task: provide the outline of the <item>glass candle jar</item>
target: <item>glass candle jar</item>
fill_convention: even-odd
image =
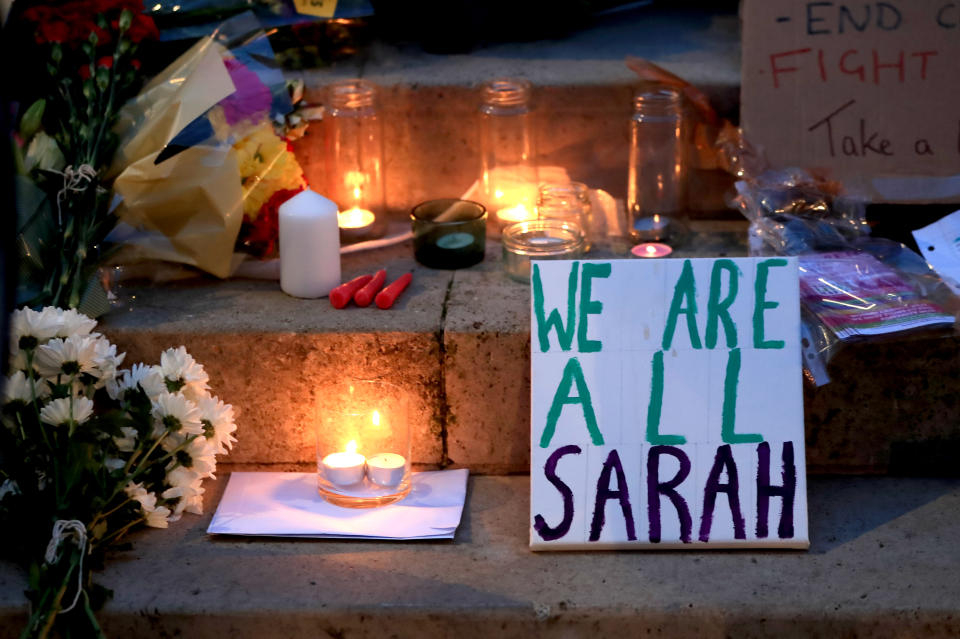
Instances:
[[[631,121],[631,140],[629,164],[627,206],[627,227],[634,241],[654,241],[665,240],[676,235],[685,202],[686,171],[683,150],[683,125],[681,95],[675,89],[664,88],[659,90],[639,92],[634,99],[635,111]]]
[[[525,222],[519,222],[504,228],[501,239],[503,250],[504,267],[510,278],[529,284],[531,269],[531,260],[574,259],[582,255],[584,243],[583,233],[579,225],[559,220],[541,219]]]
[[[585,184],[578,182],[566,183],[543,183],[538,187],[537,208],[538,219],[553,219],[565,221],[579,226],[584,233],[584,253],[591,249],[590,239],[590,231],[592,224],[592,208],[589,197],[589,189]]]
[[[511,223],[535,218],[535,203],[537,183],[537,169],[535,161],[535,147],[532,131],[530,103],[531,85],[527,80],[513,78],[500,78],[483,85],[480,113],[481,178],[485,203],[501,226]]]
[[[360,508],[384,505],[400,500],[410,492],[411,456],[411,431],[407,396],[399,387],[381,381],[348,380],[322,390],[317,410],[316,435],[318,478],[318,492],[328,501],[339,506]]]
[[[332,83],[327,87],[323,120],[325,151],[325,177],[327,184],[326,195],[338,205],[340,227],[350,236],[371,235],[377,216],[383,216],[385,200],[383,170],[383,124],[377,106],[377,89],[372,83],[357,79],[349,79]]]
[[[483,260],[485,250],[486,228],[486,209],[480,204],[472,201],[453,199],[439,199],[422,203],[413,208],[411,215],[415,257],[418,262],[431,268],[454,269],[471,266]]]

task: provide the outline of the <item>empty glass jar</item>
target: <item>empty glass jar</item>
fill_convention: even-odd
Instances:
[[[555,219],[578,225],[584,233],[584,251],[590,251],[590,233],[592,226],[592,208],[589,196],[589,189],[585,184],[578,182],[567,182],[565,183],[544,183],[539,185],[537,200],[537,215],[539,219]]]
[[[686,169],[684,160],[682,103],[680,93],[669,88],[638,92],[634,101],[635,111],[631,121],[631,140],[629,164],[627,205],[627,228],[635,241],[651,241],[668,240],[677,235],[685,203]]]

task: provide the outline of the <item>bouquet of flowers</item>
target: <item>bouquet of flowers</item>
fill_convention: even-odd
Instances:
[[[40,87],[39,96],[22,96],[29,105],[21,114],[15,147],[19,171],[18,196],[20,201],[18,226],[22,273],[20,299],[32,306],[53,305],[76,308],[99,291],[95,272],[105,256],[105,238],[116,223],[110,209],[109,189],[104,182],[103,171],[111,161],[118,142],[113,130],[118,110],[139,86],[137,50],[143,42],[158,35],[152,19],[142,14],[143,6],[138,0],[77,0],[58,4],[36,4],[23,11],[24,29],[35,34],[33,45],[41,48],[43,64],[36,86]]]
[[[126,244],[124,260],[161,260],[183,263],[225,279],[232,273],[235,246],[260,257],[273,251],[276,244],[275,225],[260,211],[277,191],[300,191],[304,186],[302,170],[284,138],[275,131],[274,124],[283,122],[293,107],[282,71],[273,62],[273,53],[263,29],[252,13],[246,12],[223,22],[214,33],[200,40],[156,76],[121,110],[119,127],[120,143],[112,172],[116,174],[114,190],[123,200],[116,211],[121,223],[112,237]]]
[[[225,454],[234,442],[234,409],[209,393],[207,372],[181,347],[162,352],[159,365],[136,364],[121,370],[125,355],[94,329],[97,322],[75,311],[48,307],[40,311],[22,309],[12,314],[10,374],[3,386],[0,434],[0,514],[3,548],[29,564],[31,616],[22,637],[46,637],[56,625],[82,636],[102,636],[94,612],[105,601],[105,593],[91,584],[90,570],[102,562],[105,549],[121,540],[128,531],[142,525],[163,528],[186,512],[202,512],[203,480],[216,472],[216,454]]]

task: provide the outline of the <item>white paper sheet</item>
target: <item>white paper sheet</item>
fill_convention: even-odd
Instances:
[[[960,295],[960,211],[956,211],[923,228],[913,231],[914,237],[923,256],[930,266],[934,268],[955,294]]]
[[[236,472],[231,474],[229,482],[207,532],[211,534],[222,534],[325,538],[353,538],[395,540],[436,539],[452,539],[459,524],[464,504],[468,471],[464,469],[416,473],[412,477],[411,493],[401,501],[380,508],[352,509],[335,506],[321,498],[317,491],[315,473],[251,472]]]

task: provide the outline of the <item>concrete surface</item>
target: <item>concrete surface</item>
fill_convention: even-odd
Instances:
[[[460,196],[480,175],[480,162],[477,123],[481,83],[507,75],[525,77],[534,84],[532,124],[539,164],[565,166],[572,178],[625,198],[632,94],[641,83],[623,62],[628,55],[647,59],[703,89],[721,115],[735,119],[739,102],[740,66],[739,27],[737,16],[729,11],[696,9],[649,8],[613,15],[564,39],[490,45],[462,55],[432,55],[414,47],[377,43],[365,58],[340,62],[330,67],[293,74],[305,79],[307,101],[322,104],[322,89],[333,80],[359,75],[383,87],[380,104],[384,128],[387,207],[400,216],[425,199]],[[319,121],[293,146],[309,182],[321,189],[325,179],[322,127]],[[716,171],[693,171],[694,183],[720,184],[721,188],[693,188],[691,207],[695,212],[724,210],[724,176]]]
[[[470,481],[464,518],[453,542],[377,542],[211,537],[204,533],[226,481],[226,473],[207,487],[205,516],[189,515],[166,531],[145,530],[130,536],[134,549],[113,554],[97,580],[116,594],[99,616],[110,637],[329,637],[333,638],[434,637],[624,637],[657,636],[675,638],[773,637],[777,639],[817,637],[924,638],[953,637],[960,633],[960,550],[954,540],[960,525],[960,480],[868,478],[811,478],[808,496],[812,544],[809,551],[619,552],[532,553],[528,549],[528,477],[474,477]],[[0,564],[0,637],[15,637],[25,617],[24,576],[10,564]]]
[[[122,290],[128,306],[107,316],[101,328],[127,352],[129,361],[156,361],[163,348],[184,344],[210,372],[213,389],[226,401],[240,407],[238,443],[230,460],[237,463],[303,463],[314,459],[315,409],[326,385],[343,376],[386,379],[408,390],[414,405],[414,462],[422,467],[461,466],[477,473],[505,474],[529,471],[529,286],[510,280],[502,270],[501,245],[490,239],[483,263],[460,271],[437,271],[415,265],[410,244],[344,257],[344,279],[385,266],[391,280],[408,270],[415,271],[413,283],[394,309],[333,309],[326,300],[298,300],[282,294],[275,282],[205,280],[165,287]],[[840,351],[829,368],[834,382],[818,389],[804,388],[808,468],[815,473],[877,473],[957,475],[956,457],[960,454],[960,336],[954,335],[919,335],[908,340],[852,345]],[[695,221],[689,241],[674,254],[679,257],[746,255],[745,222]],[[602,247],[590,256],[602,258],[623,254]]]

